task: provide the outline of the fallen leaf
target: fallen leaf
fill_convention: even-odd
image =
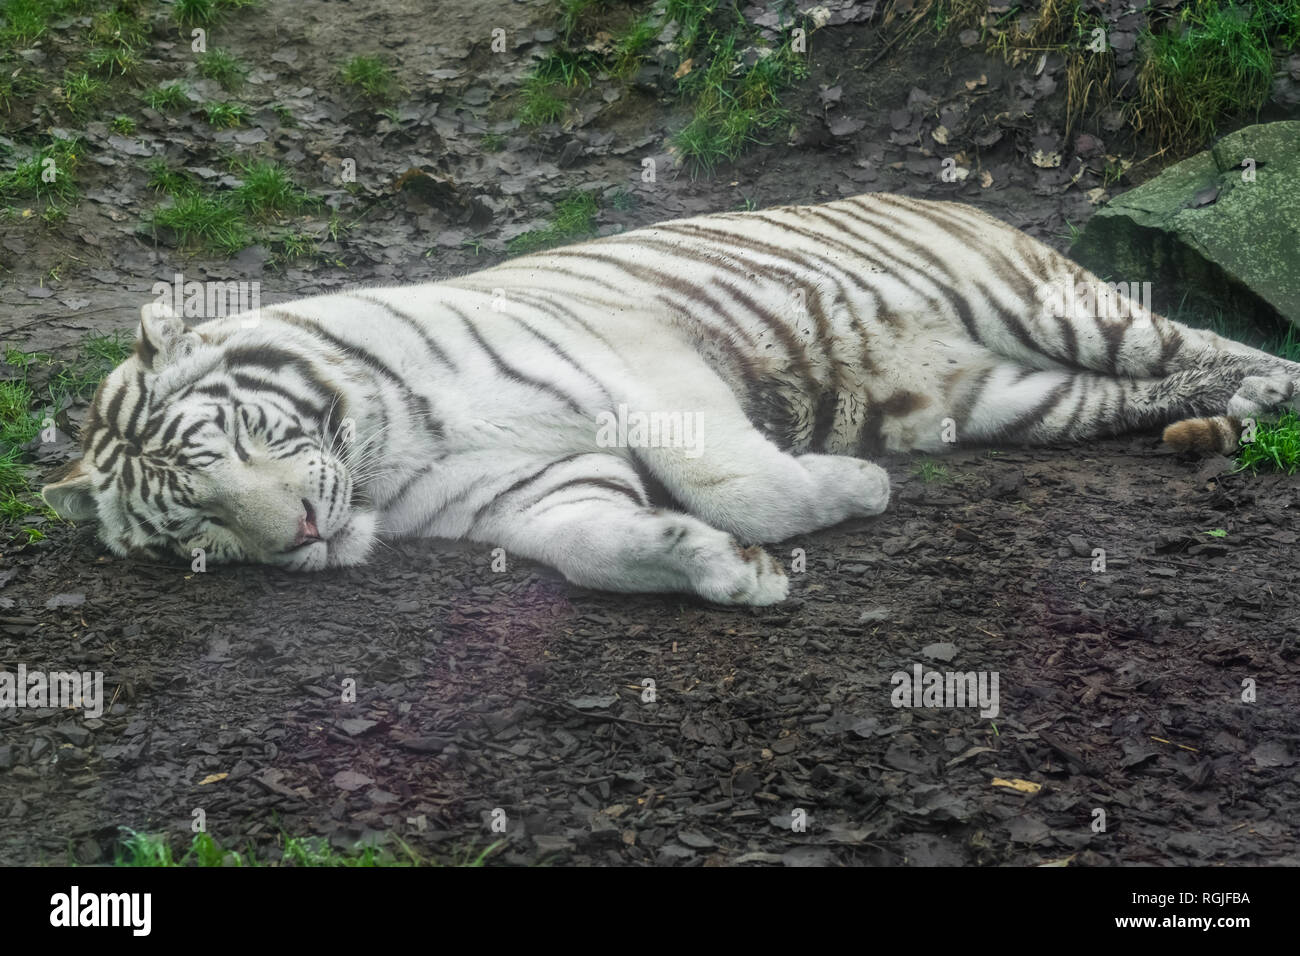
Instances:
[[[209,775],[199,782],[200,786],[206,785],[224,780],[228,777],[228,773],[223,772]]]
[[[1042,785],[1034,782],[1016,778],[1009,779],[999,778],[994,778],[991,785],[1003,787],[1015,790],[1019,792],[1032,793],[1038,792],[1042,789]]]
[[[674,73],[673,76],[674,79],[679,79],[690,73],[693,67],[693,58],[689,58],[682,62]]]

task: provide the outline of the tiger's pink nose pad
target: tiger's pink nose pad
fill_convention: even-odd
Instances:
[[[320,540],[320,535],[315,522],[315,515],[310,503],[304,501],[305,513],[299,519],[297,535],[295,541],[295,546],[314,540]]]

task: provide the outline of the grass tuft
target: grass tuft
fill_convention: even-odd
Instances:
[[[1300,419],[1294,411],[1288,411],[1276,422],[1259,422],[1256,426],[1254,440],[1241,445],[1237,458],[1240,470],[1248,470],[1255,474],[1259,469],[1280,471],[1292,476],[1300,466]]]
[[[145,100],[151,108],[160,112],[175,110],[185,105],[188,101],[185,88],[182,83],[175,82],[159,86],[145,94]]]
[[[205,116],[209,124],[219,129],[240,127],[249,115],[248,111],[244,106],[226,102],[208,103],[204,108]]]
[[[251,216],[264,219],[279,215],[298,212],[320,204],[294,183],[285,169],[277,163],[266,161],[254,161],[237,165],[237,169],[242,177],[242,182],[233,192],[233,201]]]
[[[0,383],[0,520],[16,521],[38,513],[55,518],[28,483],[26,457],[23,446],[37,437],[44,419],[77,400],[88,397],[108,373],[125,359],[133,347],[133,339],[124,332],[105,335],[90,335],[83,340],[73,361],[61,363],[45,353],[25,353],[14,348],[4,350],[4,364],[17,372]],[[45,384],[40,393],[31,383],[33,369],[43,365]],[[43,536],[34,527],[19,530],[30,541]]]
[[[179,244],[185,246],[196,246],[229,255],[235,255],[252,242],[252,235],[246,223],[246,214],[239,206],[223,198],[186,191],[175,195],[172,204],[155,209],[151,219],[152,226],[173,232]]]
[[[523,233],[515,237],[507,243],[507,254],[517,255],[535,252],[590,236],[594,230],[594,219],[598,210],[594,194],[575,191],[557,201],[555,218],[548,227]]]
[[[76,198],[75,174],[78,164],[78,140],[54,139],[50,144],[38,150],[27,160],[18,164],[12,171],[0,175],[0,201],[9,202],[26,199],[45,201],[52,204],[68,203]]]
[[[366,97],[378,103],[386,103],[392,101],[396,96],[398,85],[392,72],[379,57],[359,54],[346,61],[339,72],[343,82]]]
[[[223,49],[213,48],[199,57],[197,67],[200,74],[205,77],[216,81],[225,89],[233,91],[242,85],[248,73],[248,67],[236,57]]]
[[[1222,117],[1260,109],[1269,95],[1273,71],[1270,33],[1300,34],[1300,4],[1295,0],[1265,1],[1252,8],[1218,0],[1197,0],[1180,10],[1176,23],[1169,32],[1143,34],[1143,61],[1138,76],[1139,102],[1134,109],[1134,126],[1151,133],[1158,146],[1181,150],[1198,147],[1214,137]]]

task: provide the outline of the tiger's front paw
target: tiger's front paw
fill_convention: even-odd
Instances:
[[[798,459],[819,484],[817,504],[820,510],[820,526],[828,526],[847,519],[874,516],[886,510],[890,497],[890,479],[884,469],[870,461],[846,456],[807,454]]]
[[[731,555],[716,566],[709,568],[706,575],[696,582],[696,590],[702,596],[715,603],[733,605],[768,606],[785,600],[789,592],[789,582],[783,568],[764,550],[756,546],[742,548],[733,544]]]

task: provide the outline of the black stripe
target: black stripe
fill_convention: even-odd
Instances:
[[[582,408],[568,395],[552,384],[537,379],[524,373],[505,361],[483,338],[465,314],[455,307],[447,306],[449,310],[461,320],[467,332],[493,363],[500,373],[511,380],[528,385],[557,397],[579,415],[583,414]]]
[[[530,503],[517,510],[524,511],[528,510],[555,494],[566,489],[580,486],[601,488],[614,492],[630,499],[635,503],[644,507],[647,503],[642,494],[634,487],[618,480],[601,478],[574,478],[566,481],[549,489]]]
[[[288,402],[301,419],[317,420],[323,416],[325,409],[314,405],[295,395],[281,385],[238,372],[232,372],[231,377],[235,384],[246,390],[270,393],[281,397]]]
[[[419,321],[384,301],[356,292],[348,292],[345,296],[380,307],[405,324],[418,336],[428,349],[445,365],[454,371],[458,370],[447,354],[432,337]]]
[[[574,453],[549,463],[537,471],[515,482],[507,488],[492,497],[489,501],[479,508],[471,518],[470,527],[473,528],[487,511],[493,508],[505,498],[538,480],[554,468],[591,453]]]

